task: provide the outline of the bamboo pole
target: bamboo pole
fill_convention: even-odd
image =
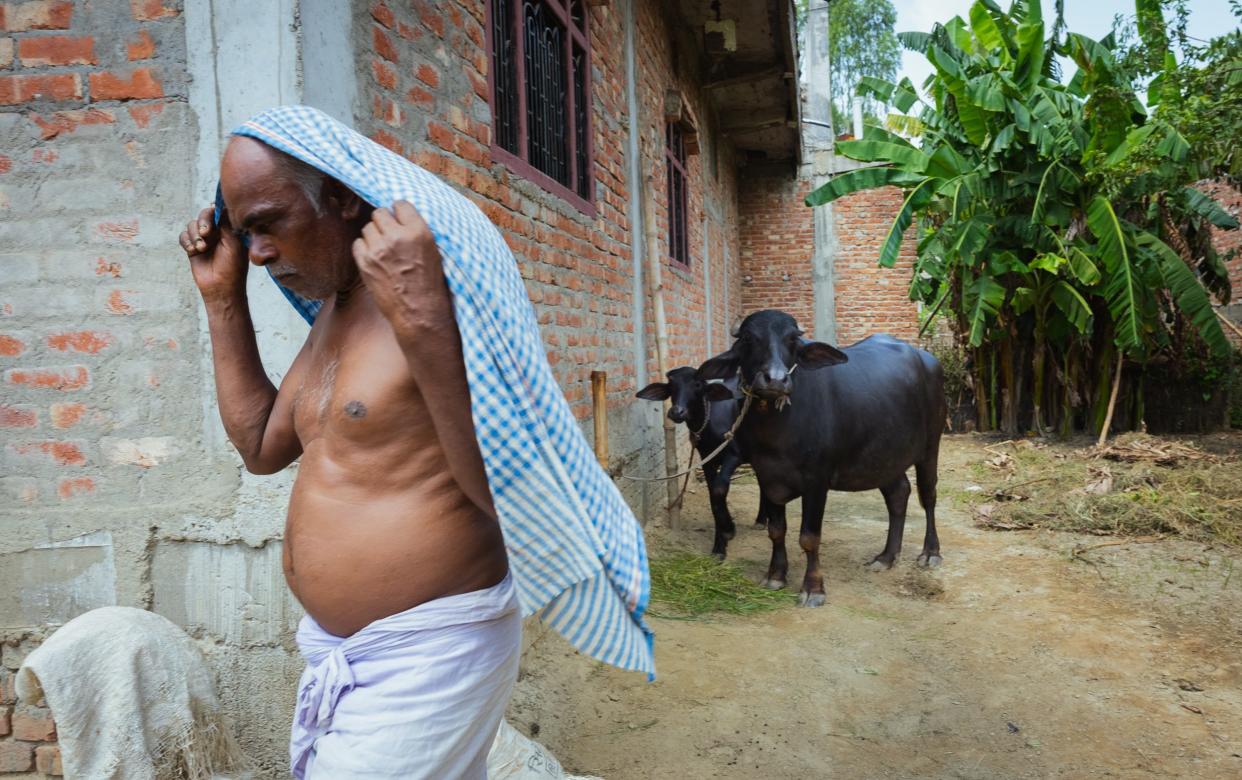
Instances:
[[[1119,349],[1116,356],[1117,362],[1108,406],[1104,422],[1099,435],[1097,446],[1103,446],[1107,438],[1111,424],[1119,391],[1119,388],[1124,360],[1124,353]]]
[[[597,459],[604,470],[608,472],[609,464],[608,435],[607,401],[606,392],[607,376],[605,371],[591,371],[594,432],[594,448]]]
[[[645,232],[644,251],[647,262],[648,288],[652,303],[657,359],[661,374],[666,376],[671,369],[669,354],[663,295],[662,268],[663,255],[659,244],[655,216],[653,176],[647,175],[643,195],[643,220]],[[677,453],[675,424],[666,416],[670,401],[665,401],[663,420],[666,475],[671,477],[677,473]],[[668,499],[667,507],[669,527],[674,530],[680,530],[680,508],[678,504],[678,489],[675,479],[667,479],[666,484]]]

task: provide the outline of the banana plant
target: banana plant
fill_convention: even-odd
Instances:
[[[837,143],[837,153],[863,164],[830,180],[805,199],[812,208],[869,188],[898,187],[904,196],[881,245],[878,264],[891,268],[917,219],[918,255],[909,292],[937,310],[947,303],[962,343],[976,351],[976,395],[983,391],[982,364],[1001,359],[1006,402],[1019,405],[1021,367],[1011,365],[1015,355],[1032,355],[1034,426],[1043,431],[1042,406],[1047,393],[1045,362],[1049,355],[1097,356],[1094,368],[1058,367],[1059,381],[1109,374],[1111,355],[1141,364],[1169,346],[1169,314],[1186,322],[1213,353],[1224,354],[1229,347],[1212,308],[1211,296],[1226,302],[1230,294],[1226,271],[1215,253],[1201,250],[1207,224],[1230,230],[1238,225],[1215,201],[1192,187],[1197,169],[1192,149],[1174,124],[1148,113],[1113,54],[1116,42],[1065,32],[1059,1],[1052,34],[1047,37],[1038,0],[1017,0],[1007,13],[991,0],[976,0],[965,20],[957,16],[929,32],[898,35],[904,46],[925,55],[935,70],[919,90],[912,83],[863,78],[856,89],[896,108],[883,127],[866,127],[863,138]],[[1146,38],[1157,35],[1158,0],[1137,0]],[[1059,81],[1055,55],[1067,55],[1078,69],[1066,84]],[[1017,413],[1009,408],[1001,418],[1016,421]],[[1063,397],[1089,397],[1091,393],[1073,391]],[[918,130],[912,139],[896,131]],[[1170,92],[1171,76],[1159,89]]]

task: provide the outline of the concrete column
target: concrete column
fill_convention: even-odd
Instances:
[[[806,163],[801,174],[810,177],[814,189],[827,181],[832,171],[834,135],[832,120],[828,36],[829,6],[827,0],[810,0],[805,35],[803,71],[806,85],[806,104],[804,112],[803,141]],[[833,207],[829,205],[814,209],[814,246],[811,258],[815,311],[814,337],[831,343],[836,341],[835,290],[835,259],[837,251]]]

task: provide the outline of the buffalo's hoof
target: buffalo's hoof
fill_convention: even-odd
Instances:
[[[886,559],[881,556],[878,556],[865,566],[869,571],[876,572],[891,570],[896,560],[890,559]]]
[[[711,557],[718,562],[723,562],[726,558],[726,554],[722,552],[711,552]]]
[[[759,529],[766,530],[767,528],[767,522],[757,521],[751,526],[755,529]]]
[[[765,579],[760,583],[761,587],[771,590],[780,590],[784,588],[786,584],[785,580],[775,579],[769,579]]]
[[[924,553],[919,556],[917,560],[917,565],[922,568],[937,568],[942,562],[942,557],[938,554],[930,554]]]
[[[822,607],[826,602],[826,594],[822,593],[811,593],[803,592],[799,594],[799,606],[806,607]]]

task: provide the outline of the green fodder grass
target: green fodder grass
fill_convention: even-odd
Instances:
[[[1076,449],[1069,445],[1056,444],[1044,446],[1016,446],[1004,450],[1013,460],[1002,469],[982,463],[971,468],[972,477],[984,488],[980,492],[963,494],[974,507],[980,526],[1006,529],[1035,527],[1118,536],[1173,535],[1195,540],[1242,546],[1242,459],[1232,456],[1218,458],[1182,459],[1167,465],[1150,461],[1120,462],[1097,457],[1094,449]]]
[[[795,604],[797,598],[789,592],[767,590],[753,583],[733,564],[717,562],[713,557],[687,553],[677,553],[651,559],[652,605],[649,614],[661,618],[690,620],[705,619],[718,614],[745,615],[768,611]]]

